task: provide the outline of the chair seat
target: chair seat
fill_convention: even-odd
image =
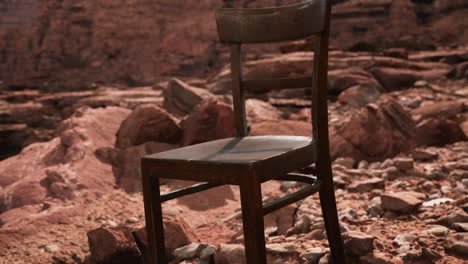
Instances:
[[[196,181],[220,184],[239,184],[240,177],[250,177],[254,174],[261,178],[261,182],[266,181],[311,164],[315,162],[315,140],[309,137],[291,136],[247,136],[249,137],[227,138],[194,145],[146,156],[142,160],[142,170],[149,170],[154,177]]]

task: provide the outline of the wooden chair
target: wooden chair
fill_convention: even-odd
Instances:
[[[216,19],[220,41],[231,45],[231,70],[236,129],[236,137],[207,142],[151,155],[142,158],[141,163],[148,246],[145,250],[147,264],[166,263],[161,203],[165,201],[225,184],[238,185],[240,189],[246,257],[247,264],[266,264],[264,228],[264,216],[280,208],[304,198],[319,191],[324,220],[334,264],[345,264],[343,247],[336,207],[329,149],[327,106],[327,77],[329,22],[331,5],[329,0],[310,0],[302,3],[272,8],[241,9],[227,8],[216,11]],[[313,133],[312,137],[287,136],[247,136],[244,101],[244,90],[257,91],[266,91],[272,89],[312,87],[312,105]],[[262,43],[295,40],[315,35],[316,41],[313,68],[313,76],[301,78],[287,78],[268,80],[243,80],[241,73],[241,43]],[[310,183],[307,187],[263,206],[262,202],[261,183],[270,180],[300,181]],[[159,187],[159,178],[166,178],[204,182],[193,186],[161,195]],[[312,164],[316,163],[318,177],[290,172]]]

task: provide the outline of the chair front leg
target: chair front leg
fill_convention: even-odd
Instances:
[[[159,180],[157,177],[151,177],[149,173],[142,169],[144,205],[145,211],[146,229],[148,245],[148,249],[145,258],[147,264],[166,264],[164,234],[161,202]]]
[[[244,241],[246,256],[246,264],[266,264],[266,253],[264,231],[264,224],[262,202],[261,183],[255,175],[250,175],[243,178],[240,185],[241,202],[243,223]]]
[[[319,175],[322,181],[321,187],[319,193],[321,206],[328,240],[331,252],[332,258],[334,264],[345,264],[345,258],[344,249],[339,222],[336,204],[333,182],[331,167],[329,166],[319,166]]]

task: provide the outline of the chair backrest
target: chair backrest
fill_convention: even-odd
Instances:
[[[328,150],[327,81],[329,24],[331,8],[331,0],[309,0],[301,3],[271,8],[223,8],[216,11],[216,19],[220,41],[231,45],[231,71],[233,98],[237,137],[247,136],[247,128],[245,115],[244,90],[257,91],[266,91],[274,89],[303,88],[312,87],[312,113],[313,137],[323,144]],[[246,80],[242,79],[241,45],[251,43],[264,43],[295,40],[304,38],[316,35],[314,54],[313,71],[312,76],[306,76],[298,78],[291,78]]]

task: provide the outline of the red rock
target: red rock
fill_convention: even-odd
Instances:
[[[428,146],[435,145],[442,145],[456,142],[466,140],[466,137],[463,131],[456,121],[450,119],[442,118],[428,118],[417,125],[415,132],[415,138],[418,145],[424,145]]]
[[[420,116],[421,119],[425,119],[431,117],[450,117],[456,115],[464,110],[464,103],[461,101],[443,101],[441,102],[437,102],[433,103],[425,104],[416,109],[412,110],[411,113],[414,116]]]
[[[383,87],[387,91],[395,91],[410,87],[418,80],[424,79],[425,80],[436,80],[441,78],[446,75],[448,71],[445,69],[435,69],[431,70],[419,71],[407,69],[402,69],[379,67],[377,67],[373,69],[372,68],[371,72]]]
[[[464,258],[468,258],[468,233],[455,233],[453,234],[449,234],[446,240],[446,242],[444,246],[446,250],[447,251],[455,254]]]
[[[178,79],[175,78],[170,80],[163,94],[164,96],[164,108],[170,112],[175,113],[182,116],[191,112],[195,106],[202,102],[202,101],[206,99],[213,98],[215,96],[208,91],[204,89],[191,86],[185,83]]]
[[[219,247],[217,254],[215,256],[215,263],[224,264],[244,264],[246,263],[245,258],[245,250],[243,245],[237,244],[220,244]]]
[[[376,85],[367,83],[363,84],[355,85],[347,89],[341,93],[338,97],[338,102],[345,104],[355,107],[362,107],[369,103],[373,103],[379,98],[381,93],[376,87]]]
[[[305,136],[312,137],[312,126],[310,122],[291,120],[278,120],[276,121],[265,121],[254,124],[252,124],[249,134],[253,136],[260,135],[286,135]]]
[[[448,77],[453,78],[457,78],[459,79],[468,77],[468,61],[467,61],[457,64],[447,75]]]
[[[228,105],[212,100],[207,100],[199,104],[183,121],[181,125],[184,131],[182,142],[182,146],[190,145],[208,141],[235,136],[234,121],[234,116],[232,108]]]
[[[175,118],[164,110],[155,105],[147,104],[138,106],[122,123],[117,135],[116,147],[121,148],[126,148],[132,146],[141,144],[150,141],[154,141],[168,143],[177,143],[180,139],[182,135],[182,131],[176,122]]]
[[[164,218],[164,229],[165,239],[166,253],[170,256],[173,250],[187,245],[192,242],[196,242],[198,239],[193,229],[189,226],[185,220],[179,217],[173,218]],[[137,235],[146,246],[147,244],[146,228],[142,228],[135,232]]]
[[[416,197],[410,194],[403,192],[398,192],[400,193],[385,194],[381,196],[382,204],[382,208],[385,210],[389,210],[401,213],[408,213],[412,211],[422,204],[422,201]]]
[[[355,231],[351,231],[343,234],[345,247],[353,254],[359,256],[367,255],[367,254],[371,253],[374,249],[373,240],[374,242],[374,237],[360,232]]]
[[[370,161],[380,160],[394,156],[399,153],[412,149],[413,141],[412,137],[414,128],[414,124],[409,115],[400,105],[393,100],[387,97],[383,97],[374,104],[370,104],[362,111],[346,120],[338,127],[330,130],[330,144],[331,156],[335,159],[339,157],[351,157],[358,161],[364,159]]]
[[[276,120],[281,119],[281,111],[267,102],[261,100],[255,99],[247,99],[245,102],[246,113],[246,117],[249,123],[254,124],[262,121],[271,120]]]
[[[125,149],[119,150],[116,155],[115,159],[112,163],[113,167],[113,171],[116,179],[116,184],[123,189],[128,192],[134,192],[141,191],[141,183],[140,160],[143,156],[173,149],[178,147],[175,145],[165,143],[153,142],[146,142],[146,143],[136,146],[129,147]]]
[[[138,252],[135,246],[132,242],[132,238],[128,230],[124,230],[104,228],[100,228],[88,232],[87,234],[91,256],[96,262],[101,263],[115,262],[115,259],[124,258],[130,258],[124,255],[131,255],[138,256]]]
[[[329,87],[329,92],[333,94],[338,94],[353,86],[360,85],[360,84],[364,85],[379,86],[375,80],[372,75],[365,71],[359,68],[350,68],[348,69],[344,69],[334,70],[330,71],[328,75]]]
[[[26,234],[32,234],[43,225],[57,223],[71,215],[79,214],[79,205],[65,207],[61,207],[61,200],[75,199],[75,192],[79,191],[81,198],[87,191],[99,193],[103,193],[113,189],[115,185],[115,179],[110,165],[101,162],[95,155],[95,149],[114,146],[115,134],[122,121],[129,114],[129,110],[115,107],[95,109],[85,108],[79,109],[73,116],[59,124],[58,137],[48,142],[38,143],[33,144],[24,149],[20,154],[0,162],[0,172],[3,180],[0,192],[0,210],[13,209],[0,214],[1,223],[0,232],[12,232],[17,233],[19,238]],[[44,200],[53,198],[57,202],[52,204],[50,209],[43,208]],[[21,209],[27,206],[31,206],[37,209],[30,212]],[[16,212],[14,217],[2,217],[12,211]]]
[[[313,57],[313,52],[298,52],[296,53],[290,53],[262,59],[246,61],[243,65],[243,75],[245,79],[274,78],[282,78],[296,75],[310,74]],[[217,75],[209,81],[208,90],[216,94],[224,94],[231,91],[230,68],[227,66]]]

